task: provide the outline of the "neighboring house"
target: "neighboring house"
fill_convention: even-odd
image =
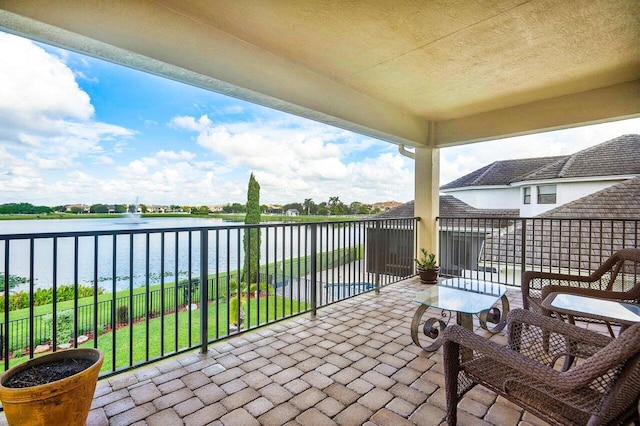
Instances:
[[[297,216],[299,215],[299,211],[296,209],[288,209],[285,214],[287,215],[285,216]]]
[[[544,213],[533,219],[527,219],[524,235],[527,241],[526,269],[533,269],[535,265],[544,265],[567,272],[592,271],[614,252],[626,247],[640,247],[640,175],[609,187]],[[486,238],[485,246],[481,256],[485,263],[520,263],[522,254],[521,238],[512,237],[522,235],[522,221],[512,226],[496,230]],[[598,244],[601,240],[607,244]],[[595,246],[592,242],[599,242]]]
[[[592,270],[613,252],[624,247],[639,247],[640,233],[638,220],[640,216],[640,135],[624,135],[568,156],[499,161],[486,166],[441,187],[440,205],[439,224],[440,265],[444,273],[465,275],[472,271],[498,272],[511,275],[514,282],[519,281],[519,270],[502,271],[504,264],[519,265],[522,260],[522,237],[527,240],[526,266],[545,265],[566,270]],[[379,218],[414,217],[414,206],[413,201],[375,216]],[[552,220],[562,218],[594,219],[614,218],[623,220],[592,222]],[[404,252],[389,239],[390,247],[384,250],[397,255]],[[607,241],[607,247],[596,247],[591,242]],[[523,234],[522,222],[519,218],[530,217]],[[583,248],[588,241],[589,249]]]
[[[386,201],[384,202],[379,202],[371,204],[371,208],[374,209],[379,209],[379,211],[384,212],[404,204],[396,201]]]
[[[631,134],[621,136],[603,143],[567,156],[498,161],[475,171],[441,187],[441,192],[455,197],[477,208],[502,208],[519,209],[521,217],[533,217],[621,182],[640,175],[640,135]],[[440,211],[441,216],[449,215],[442,207]]]

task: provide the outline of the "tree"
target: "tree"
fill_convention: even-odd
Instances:
[[[127,206],[123,204],[116,204],[115,207],[115,213],[126,213],[127,211]]]
[[[243,238],[244,250],[244,264],[242,280],[240,281],[251,283],[259,283],[259,270],[258,270],[260,255],[260,228],[249,228],[245,230]],[[246,206],[247,212],[245,216],[245,224],[250,225],[259,224],[261,221],[261,213],[259,200],[260,192],[260,185],[251,172],[247,193],[247,202]]]
[[[90,206],[90,213],[108,213],[108,208],[106,205],[102,204],[95,204]]]
[[[305,199],[303,203],[304,210],[306,213],[306,215],[310,215],[312,213],[311,210],[315,205],[315,204],[311,198],[307,198],[309,199]]]
[[[334,196],[336,197],[330,197],[329,200],[328,205],[328,209],[331,215],[344,215],[348,213],[348,207],[341,201],[340,201],[338,196]]]
[[[297,210],[298,212],[302,212],[304,209],[303,205],[299,203],[291,203],[289,204],[285,204],[282,208],[283,212],[285,212],[285,213],[290,210]]]
[[[203,205],[196,209],[192,209],[191,214],[202,215],[208,215],[210,212],[208,206]]]

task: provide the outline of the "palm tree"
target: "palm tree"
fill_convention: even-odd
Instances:
[[[254,283],[248,286],[246,282],[241,282],[239,286],[235,280],[229,280],[229,292],[227,295],[226,288],[221,294],[223,298],[228,300],[228,306],[229,324],[234,326],[239,330],[242,326],[245,316],[245,307],[247,303],[249,295],[253,293],[257,294],[261,291],[268,290],[271,295],[273,289],[265,283]]]
[[[305,198],[303,205],[306,210],[307,215],[311,214],[310,213],[310,209],[313,203],[313,200],[310,198],[306,199]]]

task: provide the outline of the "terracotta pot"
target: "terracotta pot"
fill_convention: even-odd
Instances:
[[[0,379],[0,399],[9,425],[31,426],[40,425],[55,425],[80,426],[85,425],[91,406],[99,372],[103,362],[104,356],[100,350],[87,348],[59,351],[39,357],[13,367],[5,372]],[[90,367],[72,376],[56,381],[41,385],[23,388],[9,388],[4,386],[10,377],[21,371],[34,366],[66,358],[83,358],[95,361]]]
[[[418,275],[419,273],[421,283],[428,284],[437,284],[440,267],[436,266],[435,268],[429,269],[424,269],[418,268]]]

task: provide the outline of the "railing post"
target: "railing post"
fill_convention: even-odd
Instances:
[[[375,255],[374,255],[376,267],[375,278],[375,292],[378,296],[380,293],[380,270],[382,267],[381,251],[380,248],[383,242],[381,241],[382,237],[380,230],[380,221],[376,221],[375,224],[376,233],[375,231],[376,238],[376,242],[374,250],[375,250]]]
[[[521,266],[521,276],[524,271],[525,271],[526,257],[526,231],[527,219],[526,218],[522,219],[521,218],[522,223],[521,230],[521,260],[520,258]]]
[[[317,306],[317,239],[317,224],[313,224],[310,226],[311,232],[311,239],[310,243],[311,247],[311,311],[312,318],[316,316]]]
[[[200,329],[201,333],[200,337],[201,343],[201,353],[206,355],[208,348],[208,229],[204,229],[200,231]]]

